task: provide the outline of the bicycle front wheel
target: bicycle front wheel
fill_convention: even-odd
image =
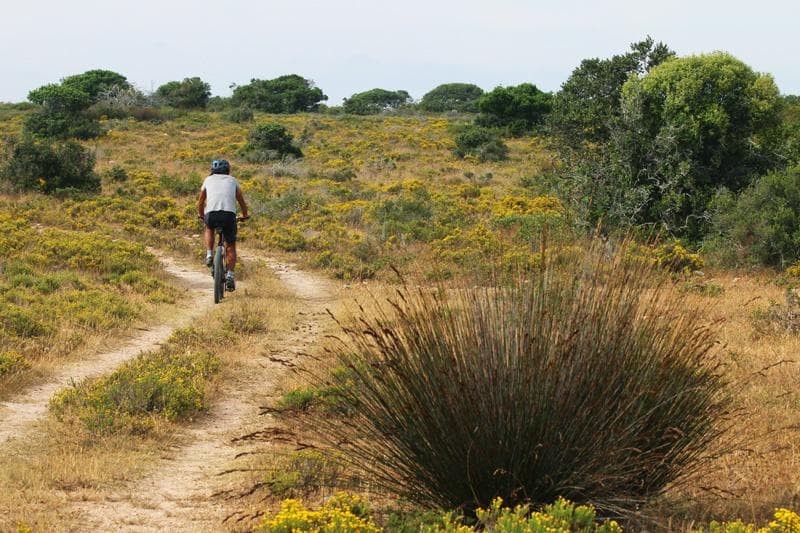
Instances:
[[[223,253],[221,245],[216,250],[213,264],[214,286],[214,300],[215,304],[220,302],[224,296],[224,285],[225,281],[224,276]]]

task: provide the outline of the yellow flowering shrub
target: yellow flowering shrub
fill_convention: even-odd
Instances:
[[[758,527],[752,524],[747,524],[741,521],[725,522],[711,522],[707,528],[696,529],[696,533],[796,533],[800,532],[800,516],[794,512],[784,508],[780,508],[775,511],[773,520],[765,527]]]
[[[785,269],[785,274],[792,278],[800,278],[800,260],[791,265]]]
[[[92,380],[88,380],[62,390],[51,399],[50,408],[60,420],[76,418],[90,431],[98,434],[128,430],[145,431],[153,416],[159,416],[171,421],[188,418],[195,412],[204,408],[205,386],[209,377],[220,369],[220,359],[209,352],[185,348],[176,338],[159,350],[143,354],[119,367],[112,374]]]
[[[686,274],[702,269],[704,265],[704,261],[698,254],[689,252],[677,239],[676,241],[655,246],[631,246],[631,255],[633,259],[647,261],[670,272]]]
[[[373,532],[412,528],[424,533],[475,533],[481,531],[500,533],[623,533],[623,528],[614,520],[599,521],[594,508],[588,505],[576,505],[562,498],[538,511],[531,512],[530,506],[504,507],[502,499],[496,498],[489,508],[476,510],[477,524],[466,525],[463,518],[452,513],[434,514],[407,524],[395,517],[385,529],[375,523],[364,500],[360,497],[340,493],[324,504],[322,508],[316,511],[305,508],[301,500],[289,499],[283,501],[279,511],[265,516],[256,531],[277,533],[312,532]],[[786,509],[777,509],[773,519],[766,527],[759,527],[739,521],[722,523],[712,522],[707,528],[695,529],[695,533],[797,533],[800,529],[800,517],[795,513]]]
[[[322,508],[316,511],[308,510],[304,507],[301,500],[289,499],[283,501],[280,510],[273,515],[266,515],[256,531],[275,533],[311,532],[328,533],[352,532],[357,533],[377,533],[382,531],[373,521],[363,499],[357,496],[341,493],[328,500]]]

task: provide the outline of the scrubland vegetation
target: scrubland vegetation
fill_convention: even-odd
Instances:
[[[663,529],[755,532],[757,523],[769,531],[797,531],[798,471],[797,429],[800,417],[797,369],[800,201],[798,99],[780,94],[773,80],[726,53],[677,58],[666,45],[648,39],[609,59],[585,59],[554,95],[528,83],[486,91],[468,83],[442,84],[415,103],[403,89],[356,92],[341,108],[324,106],[327,96],[311,81],[295,74],[235,87],[231,98],[212,97],[199,77],[170,82],[148,96],[111,71],[92,71],[31,91],[30,104],[0,106],[0,134],[8,137],[0,169],[0,394],[8,394],[93,339],[121,332],[178,302],[181,292],[162,271],[155,252],[201,258],[194,200],[211,159],[226,157],[242,186],[254,219],[239,231],[244,247],[282,254],[349,287],[363,281],[374,297],[340,321],[339,342],[316,347],[309,377],[274,402],[277,424],[300,435],[310,450],[274,449],[249,460],[259,475],[243,504],[259,506],[252,527],[263,530],[568,531]],[[239,310],[216,318],[213,327],[184,329],[158,350],[142,355],[108,375],[65,389],[52,399],[53,424],[74,425],[92,454],[123,437],[157,443],[163,429],[199,415],[214,400],[213,383],[226,377],[226,359],[208,346],[260,343],[270,330],[256,312]],[[32,466],[39,488],[49,488],[43,465]],[[324,496],[341,488],[363,496]],[[73,461],[81,454],[73,443],[65,445]],[[318,510],[305,509],[298,497],[311,501]]]

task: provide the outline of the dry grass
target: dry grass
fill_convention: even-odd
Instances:
[[[739,409],[729,439],[738,451],[720,457],[704,475],[695,479],[687,489],[673,492],[660,513],[663,523],[682,524],[713,519],[741,518],[750,522],[765,522],[777,507],[797,509],[800,504],[800,356],[800,336],[791,334],[760,334],[754,326],[753,316],[754,310],[766,308],[770,300],[783,301],[785,288],[774,283],[775,274],[767,271],[748,274],[721,272],[713,276],[713,282],[724,287],[724,293],[718,296],[693,296],[700,304],[706,306],[710,318],[723,320],[720,337],[726,374],[730,377]]]

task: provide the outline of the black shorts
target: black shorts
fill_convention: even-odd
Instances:
[[[225,241],[230,244],[236,243],[237,233],[237,222],[235,213],[227,211],[213,211],[205,214],[204,221],[206,226],[213,229],[217,227],[221,227]]]

